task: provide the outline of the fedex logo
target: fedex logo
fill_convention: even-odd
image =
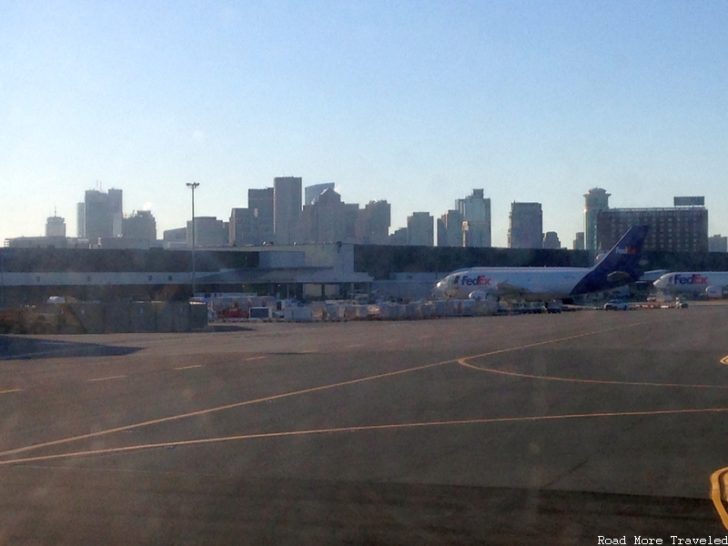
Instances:
[[[464,275],[461,279],[461,284],[464,286],[490,286],[491,279],[483,275],[480,275],[476,277],[471,277]]]
[[[673,284],[680,285],[708,285],[708,277],[701,275],[697,274],[687,275],[676,274],[673,278]]]

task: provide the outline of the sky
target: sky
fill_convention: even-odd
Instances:
[[[671,206],[674,195],[704,195],[709,213],[709,234],[728,233],[728,3],[722,1],[459,1],[445,0],[248,2],[62,1],[0,1],[0,239],[44,234],[45,218],[55,213],[66,218],[68,235],[76,235],[76,206],[88,188],[122,188],[125,211],[151,209],[159,231],[183,226],[191,211],[188,181],[201,183],[195,194],[196,215],[229,219],[231,207],[247,207],[247,189],[270,187],[275,176],[302,176],[304,186],[332,180],[348,204],[387,198],[392,207],[392,230],[404,226],[412,211],[427,211],[437,218],[478,187],[491,199],[493,246],[506,246],[510,202],[542,202],[544,231],[557,231],[564,246],[570,247],[576,231],[583,231],[583,195],[592,187],[606,188],[613,207]]]

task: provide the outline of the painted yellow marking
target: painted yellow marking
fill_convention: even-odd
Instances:
[[[8,394],[13,393],[22,392],[22,389],[1,389],[0,392],[0,394]]]
[[[99,382],[113,380],[126,378],[128,376],[124,375],[117,375],[115,376],[110,376],[97,378],[89,379],[88,378],[87,382]]]
[[[470,357],[466,358],[458,359],[458,363],[462,366],[471,369],[482,372],[500,375],[529,379],[575,383],[596,384],[652,387],[673,388],[713,389],[724,390],[728,390],[728,385],[702,384],[690,384],[647,382],[639,382],[608,380],[586,379],[555,376],[529,374],[525,373],[506,371],[483,366],[477,366],[466,361],[474,359]]]
[[[728,365],[728,355],[727,355],[720,360],[721,364]]]
[[[607,412],[517,417],[483,418],[470,419],[371,425],[263,433],[258,433],[166,442],[142,444],[110,448],[80,451],[41,456],[27,457],[0,461],[0,466],[63,459],[131,452],[161,448],[193,446],[228,442],[318,435],[411,429],[433,427],[480,425],[504,423],[520,423],[598,418],[660,416],[682,414],[728,413],[728,407],[715,408],[616,412]]]
[[[264,359],[268,358],[265,356],[255,356],[257,357],[253,357],[245,358],[244,361],[255,361]]]
[[[724,477],[728,471],[728,467],[725,467],[714,472],[710,477],[711,485],[711,499],[725,529],[728,530],[728,513],[726,510],[726,499],[724,491]]]
[[[174,369],[179,371],[184,370],[200,368],[204,367],[201,365],[188,365],[190,366],[179,367],[175,367]]]
[[[149,420],[89,433],[7,450],[0,452],[0,457],[73,442],[115,433],[214,413],[287,398],[297,396],[321,392],[337,388],[393,377],[437,367],[457,362],[458,358],[454,358],[433,363],[373,375],[345,381],[285,392],[270,396],[213,407],[185,413]],[[469,356],[464,359],[472,359],[521,350],[528,348],[561,342],[641,325],[650,321],[640,321],[598,331],[589,332],[487,352]]]

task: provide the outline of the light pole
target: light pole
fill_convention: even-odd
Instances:
[[[196,267],[195,244],[195,199],[194,201],[195,190],[200,184],[197,182],[190,182],[185,185],[191,189],[192,201],[192,296],[194,297],[196,289]]]

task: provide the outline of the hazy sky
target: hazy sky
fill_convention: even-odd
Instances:
[[[511,201],[543,202],[544,230],[555,230],[569,248],[575,232],[583,230],[583,194],[594,185],[608,189],[612,206],[671,206],[673,195],[706,195],[710,234],[728,232],[728,1],[440,1],[156,2],[0,1],[0,238],[43,234],[45,219],[55,209],[66,218],[69,235],[76,235],[75,203],[95,186],[123,188],[125,213],[149,207],[157,219],[158,231],[182,226],[191,213],[188,181],[199,181],[195,212],[228,220],[231,207],[247,207],[247,189],[271,186],[274,176],[301,175],[305,185],[334,180],[346,203],[387,198],[392,205],[393,229],[404,225],[410,212],[426,210],[438,217],[474,188],[483,188],[492,201],[494,245],[505,247]]]

